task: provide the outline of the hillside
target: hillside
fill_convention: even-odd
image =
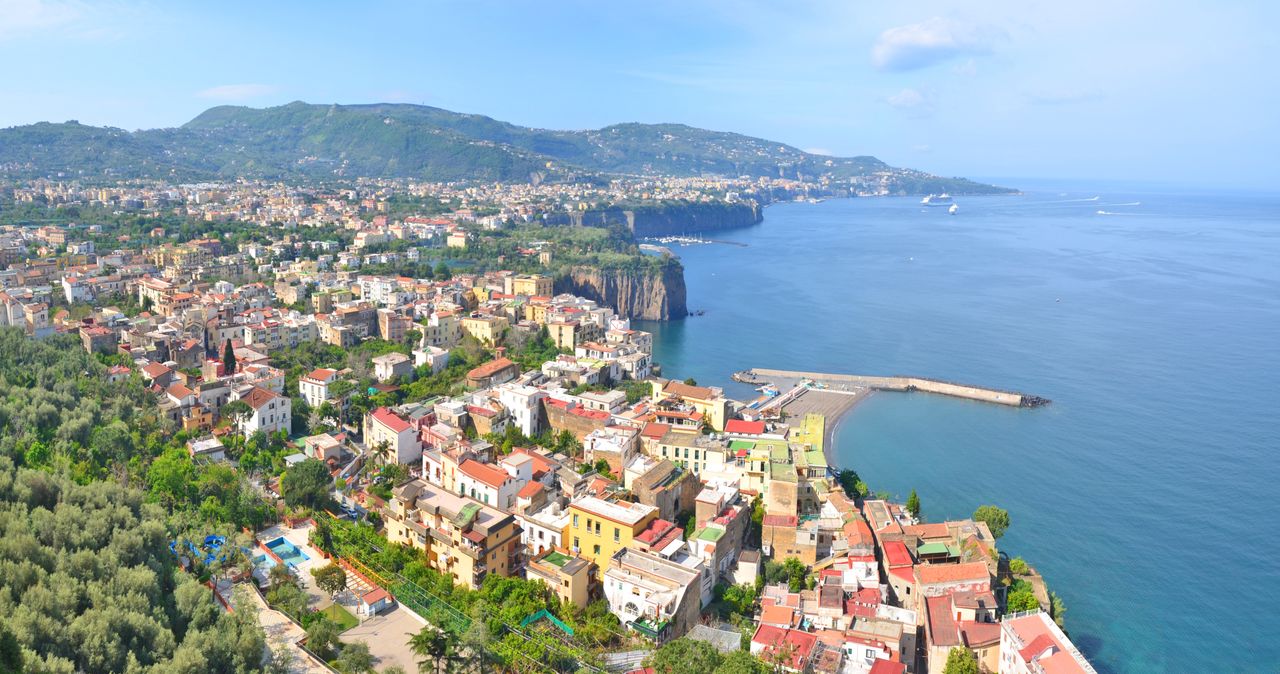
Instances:
[[[43,123],[0,130],[0,171],[11,175],[116,178],[147,177],[182,180],[242,177],[327,179],[363,177],[395,177],[437,181],[466,180],[522,182],[588,174],[764,176],[812,180],[824,177],[839,181],[891,171],[891,188],[907,192],[995,193],[1007,190],[960,179],[944,178],[906,169],[894,169],[873,157],[829,157],[811,154],[780,143],[733,133],[711,131],[678,124],[619,124],[596,130],[562,131],[522,127],[479,115],[463,114],[432,107],[405,104],[319,105],[296,102],[263,110],[229,105],[211,108],[180,128],[135,131],[85,126],[77,123]]]

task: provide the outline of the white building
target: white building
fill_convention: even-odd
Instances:
[[[282,431],[288,433],[291,429],[291,401],[288,397],[259,386],[253,386],[248,392],[240,397],[252,410],[252,414],[240,423],[240,431],[246,438],[259,431],[270,434]]]
[[[317,409],[330,399],[328,388],[330,384],[338,380],[338,372],[332,369],[318,368],[299,379],[299,388],[301,395],[312,409]]]
[[[397,352],[392,352],[372,359],[375,369],[375,378],[381,382],[386,382],[398,376],[407,378],[413,374],[413,366],[409,357]]]
[[[422,447],[416,430],[410,423],[386,408],[379,408],[367,414],[364,420],[363,436],[366,449],[374,455],[376,460],[385,461],[392,457],[398,464],[410,464],[418,462],[422,456]],[[388,448],[388,454],[380,456],[379,448],[384,442]]]
[[[542,431],[541,412],[542,406],[541,402],[548,394],[543,390],[530,386],[513,383],[507,383],[496,388],[499,402],[507,409],[512,421],[526,437],[536,436]]]
[[[505,470],[468,458],[459,464],[457,479],[457,492],[462,495],[509,512],[515,506],[515,498],[523,484]]]
[[[536,511],[517,514],[522,529],[521,540],[530,558],[536,556],[549,549],[563,548],[563,533],[569,522],[569,512],[553,501]]]

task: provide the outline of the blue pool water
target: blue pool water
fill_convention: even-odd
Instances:
[[[283,537],[279,537],[266,544],[268,548],[290,566],[295,566],[300,563],[309,559],[309,556],[296,546]]]
[[[753,392],[728,380],[731,372],[753,366],[867,374],[912,374],[1024,391],[1053,399],[1049,407],[1026,411],[922,394],[876,393],[845,418],[834,438],[837,464],[857,469],[872,488],[902,496],[917,488],[928,519],[968,516],[983,502],[1007,507],[1014,523],[1000,547],[1036,566],[1065,601],[1068,631],[1101,672],[1280,672],[1280,572],[1280,537],[1271,535],[1280,512],[1280,240],[1280,195],[1091,185],[1031,187],[1023,196],[958,198],[958,215],[918,207],[918,198],[857,199],[771,205],[762,224],[711,236],[744,244],[677,247],[686,268],[689,307],[707,315],[665,324],[636,322],[655,334],[655,357],[673,377],[691,377],[744,397]]]

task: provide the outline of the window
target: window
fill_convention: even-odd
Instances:
[[[620,529],[616,527],[615,526],[614,531],[613,538],[614,542],[620,542]]]
[[[579,538],[575,536],[573,539],[573,547],[576,551],[577,550],[581,547],[580,546]]]
[[[572,517],[572,525],[575,529],[579,527],[579,517],[576,513]],[[576,538],[575,540],[575,547],[576,545]]]
[[[599,555],[601,551],[600,546],[597,544],[593,546],[593,554],[598,555]]]

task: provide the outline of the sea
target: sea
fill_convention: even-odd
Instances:
[[[689,308],[702,314],[666,323],[636,322],[655,336],[655,359],[669,376],[724,387],[729,395],[748,399],[754,391],[729,379],[734,371],[756,367],[877,375],[917,375],[1030,393],[1053,400],[1044,408],[1020,409],[918,393],[876,392],[842,419],[835,434],[835,463],[856,470],[872,488],[903,498],[915,488],[927,521],[970,516],[980,504],[996,504],[1011,512],[1012,526],[998,547],[1036,567],[1065,602],[1068,634],[1100,672],[1280,672],[1280,288],[1280,194],[1138,185],[1007,181],[1020,196],[957,197],[958,213],[921,206],[919,198],[860,198],[772,204],[758,226],[705,234],[719,242],[673,247],[685,266]]]

